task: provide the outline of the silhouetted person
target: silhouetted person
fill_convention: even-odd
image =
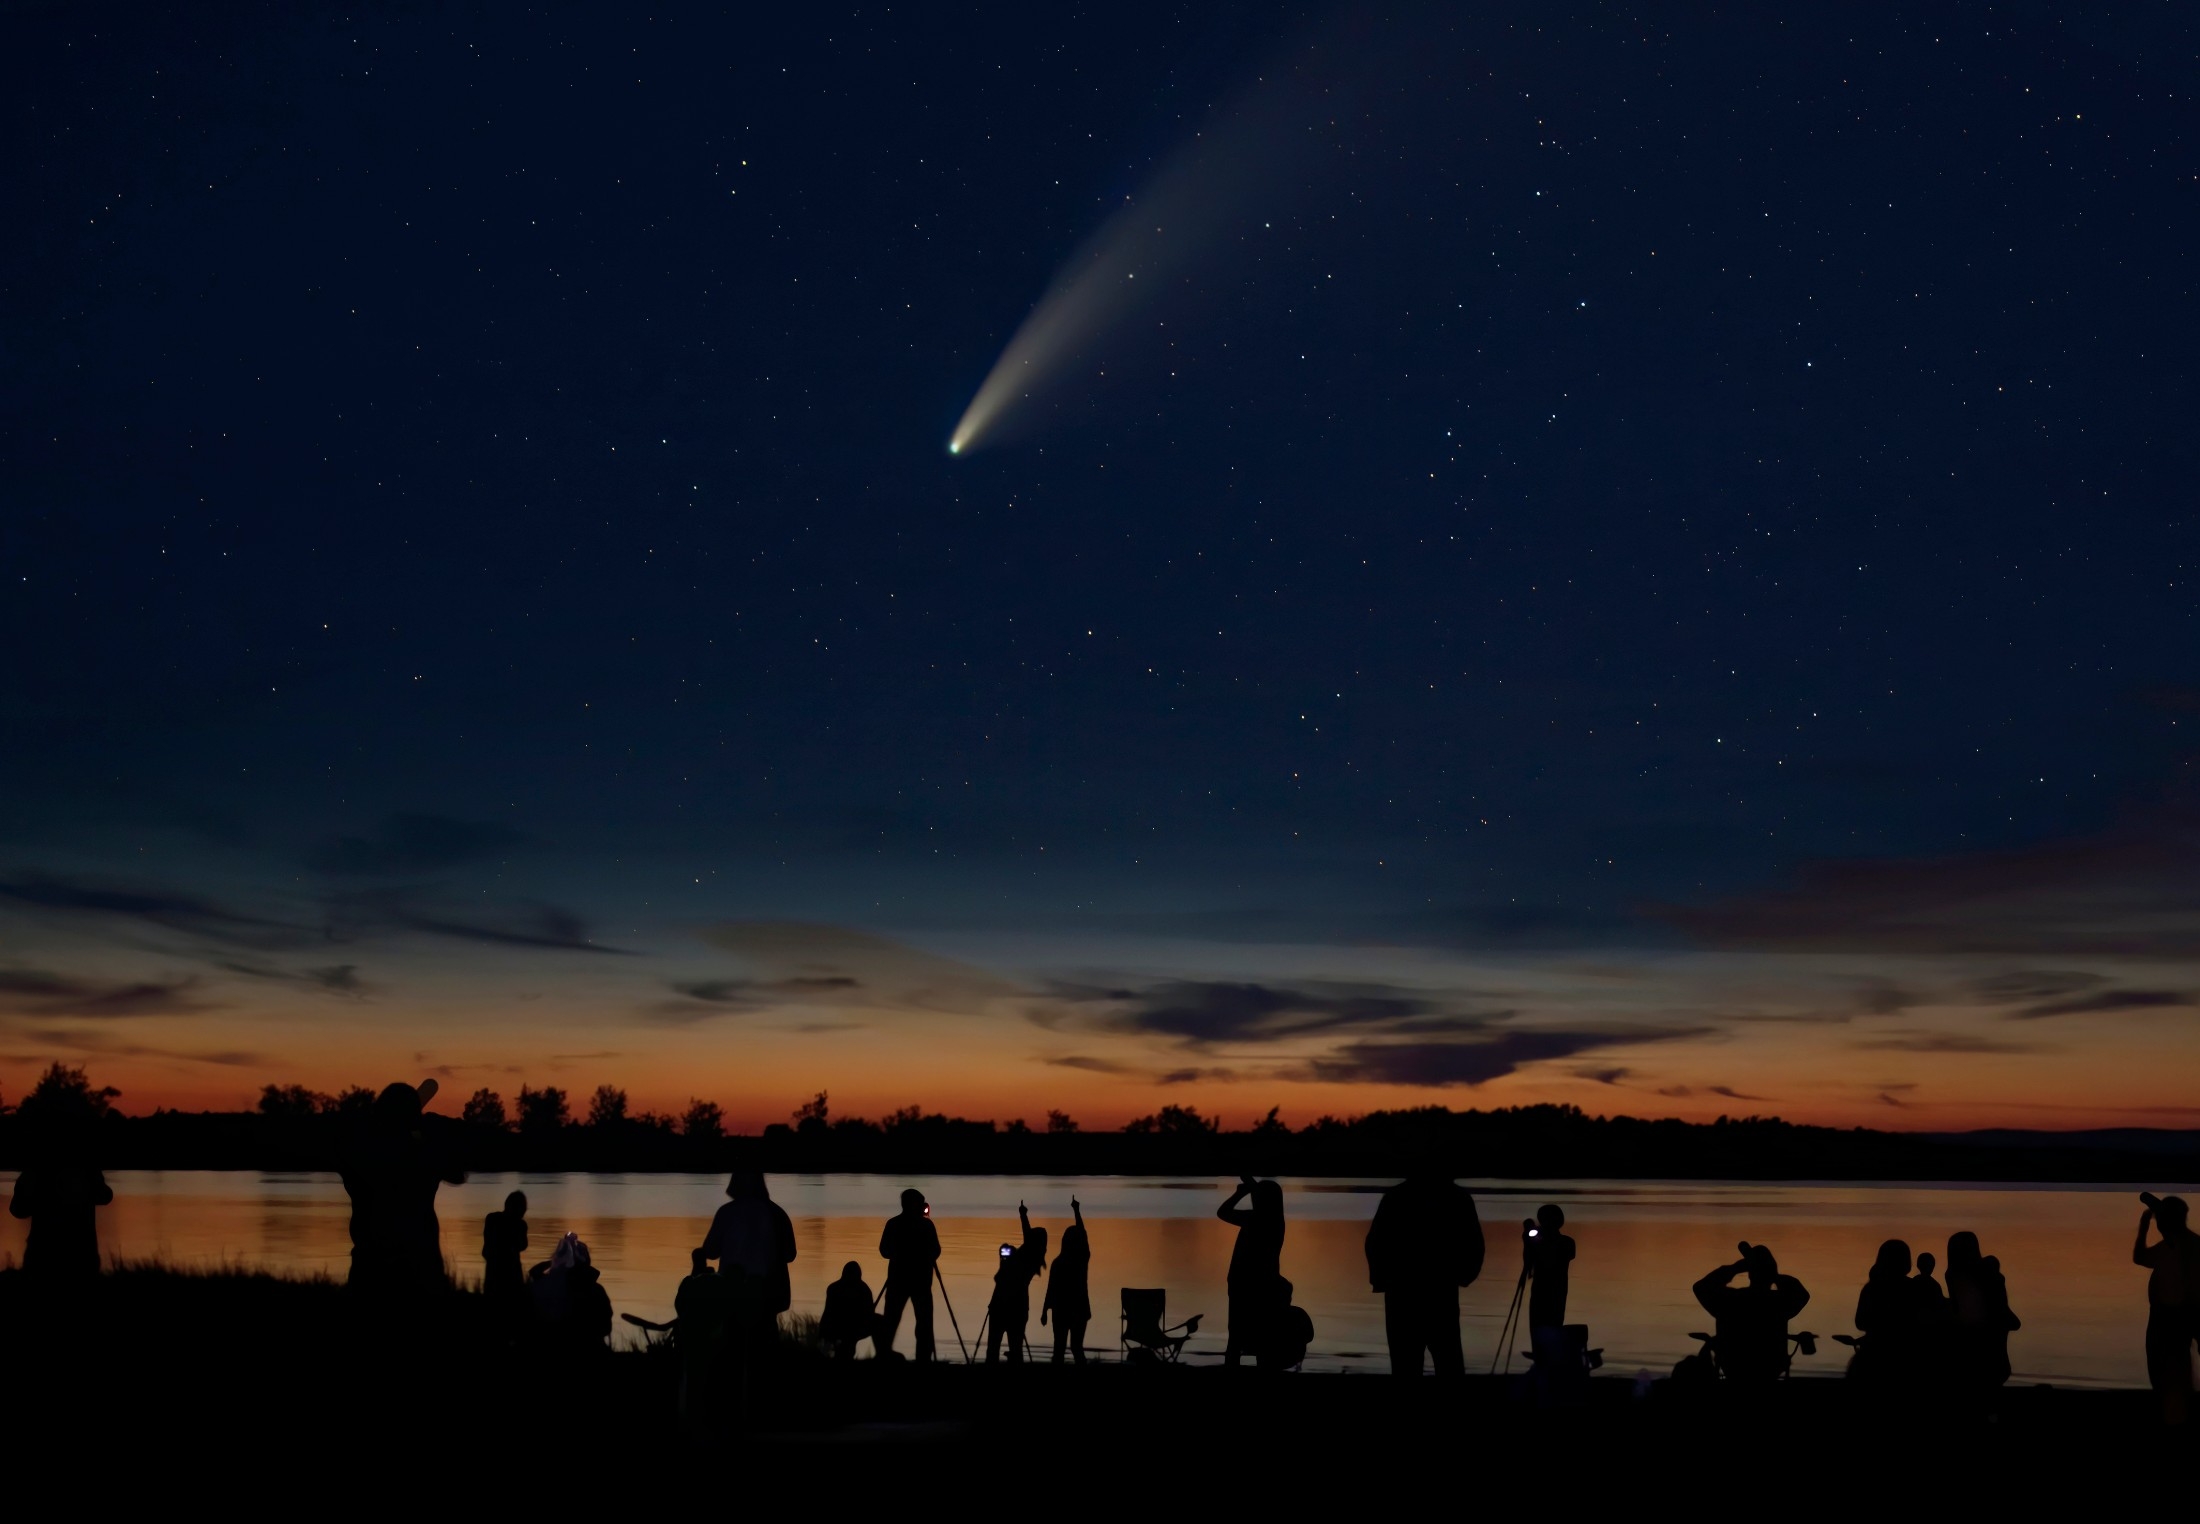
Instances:
[[[1051,1313],[1054,1327],[1054,1363],[1062,1363],[1066,1349],[1079,1365],[1085,1363],[1084,1337],[1091,1317],[1088,1278],[1091,1251],[1079,1201],[1073,1197],[1071,1204],[1075,1222],[1064,1233],[1050,1273],[1040,1316],[1041,1327],[1045,1327]]]
[[[1005,1336],[1010,1364],[1023,1362],[1029,1311],[1029,1288],[1032,1281],[1044,1268],[1047,1245],[1046,1229],[1032,1227],[1025,1203],[1018,1203],[1022,1237],[1019,1245],[1002,1244],[989,1307],[990,1331],[987,1342],[986,1364],[996,1363]]]
[[[1948,1378],[1950,1358],[1950,1312],[1947,1298],[1940,1284],[1934,1277],[1936,1259],[1929,1251],[1921,1251],[1916,1256],[1917,1273],[1911,1280],[1918,1337],[1917,1374],[1920,1385],[1931,1396],[1940,1396]]]
[[[421,1293],[447,1286],[434,1200],[440,1183],[463,1183],[465,1171],[446,1159],[431,1130],[423,1109],[436,1093],[437,1082],[430,1078],[417,1087],[399,1082],[385,1087],[357,1128],[343,1161],[342,1180],[351,1201],[351,1285],[380,1295]]]
[[[1269,1334],[1271,1324],[1285,1306],[1279,1258],[1285,1235],[1283,1191],[1274,1180],[1255,1181],[1246,1175],[1218,1210],[1218,1218],[1238,1229],[1227,1274],[1228,1314],[1225,1366],[1236,1367],[1245,1353],[1258,1354]],[[1250,1196],[1250,1205],[1240,1208],[1239,1204]]]
[[[1774,1255],[1766,1246],[1743,1243],[1739,1260],[1711,1271],[1691,1288],[1700,1305],[1713,1317],[1720,1369],[1729,1380],[1751,1384],[1774,1381],[1783,1375],[1788,1365],[1787,1324],[1809,1301],[1809,1293],[1795,1277],[1780,1275]],[[1730,1284],[1736,1276],[1747,1274],[1747,1285],[1738,1288]]]
[[[1365,1251],[1371,1288],[1384,1296],[1386,1336],[1393,1374],[1419,1376],[1425,1351],[1430,1353],[1438,1377],[1460,1377],[1465,1372],[1459,1325],[1459,1290],[1477,1279],[1485,1258],[1485,1243],[1473,1197],[1438,1166],[1423,1162],[1382,1196],[1365,1239]]]
[[[677,1347],[682,1360],[681,1417],[691,1426],[717,1413],[722,1406],[729,1329],[732,1313],[725,1291],[725,1278],[713,1273],[703,1248],[691,1250],[691,1272],[678,1286],[674,1302]]]
[[[585,1242],[570,1230],[561,1237],[548,1263],[536,1267],[530,1278],[530,1291],[544,1350],[554,1358],[569,1360],[608,1355],[612,1321],[612,1306]]]
[[[819,1331],[821,1340],[837,1360],[852,1361],[859,1341],[872,1336],[875,1330],[874,1293],[864,1280],[860,1263],[852,1260],[845,1263],[841,1276],[828,1286]]]
[[[524,1192],[515,1190],[509,1193],[501,1210],[486,1214],[483,1221],[482,1256],[484,1264],[483,1292],[501,1305],[524,1295],[526,1282],[522,1262],[528,1244],[527,1199]]]
[[[771,1200],[761,1170],[746,1168],[734,1170],[726,1187],[727,1203],[719,1208],[700,1249],[706,1258],[718,1261],[719,1273],[730,1281],[726,1289],[733,1305],[734,1333],[746,1355],[769,1347],[777,1337],[777,1316],[791,1306],[791,1279],[788,1267],[797,1256],[797,1244],[788,1214]]]
[[[2192,1352],[2200,1323],[2195,1314],[2200,1305],[2200,1237],[2190,1230],[2187,1202],[2174,1195],[2157,1199],[2147,1196],[2148,1206],[2140,1218],[2133,1253],[2134,1263],[2151,1269],[2148,1286],[2149,1310],[2145,1346],[2150,1383],[2161,1398],[2164,1425],[2179,1426],[2187,1422],[2192,1388]],[[2150,1223],[2159,1230],[2159,1240],[2151,1245],[2146,1241]]]
[[[1949,1308],[1949,1351],[1950,1377],[1959,1394],[1978,1402],[2005,1383],[2011,1374],[2007,1337],[2022,1326],[2009,1305],[2007,1288],[1997,1258],[1983,1255],[1976,1233],[1961,1230],[1950,1237],[1947,1247],[1946,1283]]]
[[[101,1266],[95,1209],[110,1204],[114,1194],[93,1162],[96,1122],[92,1114],[50,1113],[33,1118],[33,1154],[18,1176],[10,1203],[10,1215],[31,1222],[22,1265],[24,1273],[50,1285],[88,1281],[98,1276]]]
[[[1554,1203],[1539,1208],[1531,1231],[1524,1233],[1524,1265],[1530,1276],[1527,1319],[1530,1330],[1559,1328],[1564,1325],[1570,1278],[1570,1267],[1576,1256],[1576,1241],[1561,1232],[1564,1222],[1563,1210]]]
[[[1888,1240],[1881,1244],[1859,1296],[1854,1322],[1864,1337],[1850,1366],[1851,1376],[1888,1388],[1906,1386],[1923,1375],[1929,1334],[1927,1319],[1928,1295],[1912,1277],[1912,1253],[1905,1240]],[[1939,1296],[1938,1288],[1928,1281],[1931,1297]]]
[[[889,1358],[905,1305],[914,1315],[916,1360],[927,1361],[934,1359],[932,1284],[940,1251],[938,1235],[922,1193],[911,1187],[901,1193],[902,1212],[885,1223],[878,1250],[887,1263],[884,1308],[875,1338],[877,1357]]]

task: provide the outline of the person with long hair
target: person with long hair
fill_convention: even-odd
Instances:
[[[1906,1387],[1920,1375],[1924,1361],[1927,1332],[1925,1297],[1912,1275],[1913,1255],[1906,1241],[1891,1238],[1881,1244],[1858,1300],[1854,1323],[1863,1337],[1850,1367],[1850,1375],[1887,1388]],[[1938,1285],[1931,1285],[1932,1295],[1938,1297]]]
[[[1009,1363],[1021,1363],[1025,1358],[1026,1329],[1029,1316],[1029,1286],[1045,1267],[1048,1239],[1046,1229],[1032,1226],[1026,1204],[1018,1202],[1022,1236],[1020,1245],[1002,1245],[988,1312],[991,1328],[987,1341],[986,1364],[997,1363],[1005,1336]]]
[[[1977,1234],[1960,1230],[1948,1239],[1945,1276],[1949,1309],[1949,1375],[1959,1395],[1979,1402],[2008,1381],[2011,1374],[2007,1337],[2022,1326],[2010,1307],[2007,1287],[1997,1258],[1983,1255]]]
[[[1050,1273],[1039,1320],[1043,1329],[1053,1317],[1054,1337],[1053,1363],[1062,1363],[1066,1350],[1080,1366],[1086,1361],[1084,1338],[1092,1314],[1088,1288],[1090,1255],[1088,1236],[1079,1201],[1073,1197],[1071,1203],[1075,1224],[1065,1230]]]
[[[1284,1194],[1278,1182],[1241,1176],[1237,1186],[1217,1211],[1218,1218],[1238,1230],[1227,1274],[1228,1316],[1225,1367],[1237,1367],[1246,1353],[1260,1356],[1276,1317],[1282,1312],[1280,1255],[1285,1236]]]

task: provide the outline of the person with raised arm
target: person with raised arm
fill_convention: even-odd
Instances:
[[[2164,1426],[2181,1428],[2188,1420],[2192,1389],[2192,1356],[2200,1322],[2194,1315],[2200,1304],[2200,1237],[2190,1229],[2188,1204],[2178,1196],[2159,1197],[2142,1192],[2144,1206],[2133,1251],[2133,1263],[2150,1269],[2145,1347],[2150,1384],[2160,1396]],[[2148,1244],[2149,1225],[2159,1230],[2158,1241]]]
[[[1278,1182],[1242,1175],[1234,1191],[1217,1210],[1218,1218],[1238,1230],[1227,1273],[1228,1325],[1224,1366],[1236,1368],[1247,1353],[1259,1356],[1284,1305],[1280,1255],[1286,1233],[1283,1192]]]
[[[1043,1329],[1052,1315],[1054,1330],[1053,1363],[1062,1363],[1066,1350],[1080,1366],[1085,1363],[1084,1337],[1092,1315],[1089,1294],[1090,1246],[1078,1199],[1070,1200],[1075,1224],[1064,1231],[1050,1274],[1039,1320]]]
[[[1710,1271],[1691,1288],[1698,1302],[1714,1319],[1718,1367],[1728,1380],[1757,1384],[1779,1380],[1789,1367],[1788,1323],[1809,1302],[1809,1292],[1796,1278],[1780,1274],[1775,1257],[1766,1245],[1741,1243],[1738,1260]],[[1731,1284],[1737,1276],[1747,1276],[1747,1285],[1738,1288]]]
[[[1022,1233],[1019,1245],[1002,1245],[988,1314],[992,1328],[987,1341],[986,1364],[997,1362],[1004,1337],[1007,1343],[1009,1364],[1024,1362],[1026,1331],[1029,1315],[1029,1286],[1045,1266],[1048,1237],[1045,1228],[1033,1228],[1026,1204],[1020,1201],[1018,1210]]]

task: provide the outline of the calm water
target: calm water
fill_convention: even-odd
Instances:
[[[1486,1366],[1517,1275],[1517,1222],[1544,1199],[1562,1203],[1579,1246],[1569,1317],[1588,1323],[1611,1371],[1666,1370],[1689,1349],[1688,1331],[1708,1326],[1688,1292],[1696,1276],[1733,1258],[1737,1239],[1767,1242],[1814,1294],[1797,1327],[1851,1333],[1855,1296],[1879,1240],[1897,1235],[1942,1257],[1949,1232],[1968,1227],[2001,1259],[2023,1328],[2010,1342],[2017,1380],[2079,1385],[2143,1385],[2144,1274],[2128,1262],[2138,1203],[2125,1188],[1798,1185],[1576,1181],[1550,1184],[1473,1183],[1493,1252],[1483,1280],[1463,1295],[1468,1359]],[[1227,1187],[1204,1179],[775,1176],[770,1187],[794,1221],[801,1252],[793,1273],[796,1310],[819,1311],[826,1282],[851,1258],[879,1286],[878,1231],[906,1183],[925,1190],[941,1234],[947,1287],[968,1338],[986,1305],[996,1244],[1016,1236],[1015,1204],[1021,1197],[1057,1243],[1075,1193],[1092,1228],[1093,1348],[1114,1351],[1116,1287],[1166,1286],[1172,1321],[1203,1311],[1209,1320],[1188,1354],[1219,1358],[1231,1231],[1211,1218]],[[240,1172],[113,1172],[116,1203],[101,1213],[102,1246],[113,1255],[342,1275],[348,1266],[347,1199],[335,1175],[268,1175]],[[545,1257],[558,1232],[576,1229],[589,1244],[617,1309],[663,1320],[691,1250],[723,1196],[719,1176],[484,1175],[440,1195],[446,1255],[461,1273],[478,1271],[479,1219],[516,1186],[530,1195],[531,1259]],[[1377,1199],[1369,1182],[1285,1181],[1289,1227],[1283,1265],[1317,1328],[1310,1368],[1384,1370],[1380,1302],[1367,1289],[1361,1243]],[[1836,1375],[1847,1352],[1828,1341],[1797,1370]],[[0,1257],[20,1256],[24,1224],[0,1217]],[[938,1330],[944,1349],[954,1345],[943,1313]]]

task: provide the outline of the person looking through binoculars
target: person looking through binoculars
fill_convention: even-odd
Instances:
[[[1788,1323],[1808,1303],[1810,1294],[1796,1278],[1781,1274],[1770,1248],[1745,1242],[1738,1244],[1739,1260],[1708,1272],[1692,1289],[1700,1305],[1714,1318],[1718,1369],[1729,1381],[1764,1382],[1780,1380],[1788,1367]],[[1747,1285],[1735,1288],[1731,1281],[1746,1273]]]

